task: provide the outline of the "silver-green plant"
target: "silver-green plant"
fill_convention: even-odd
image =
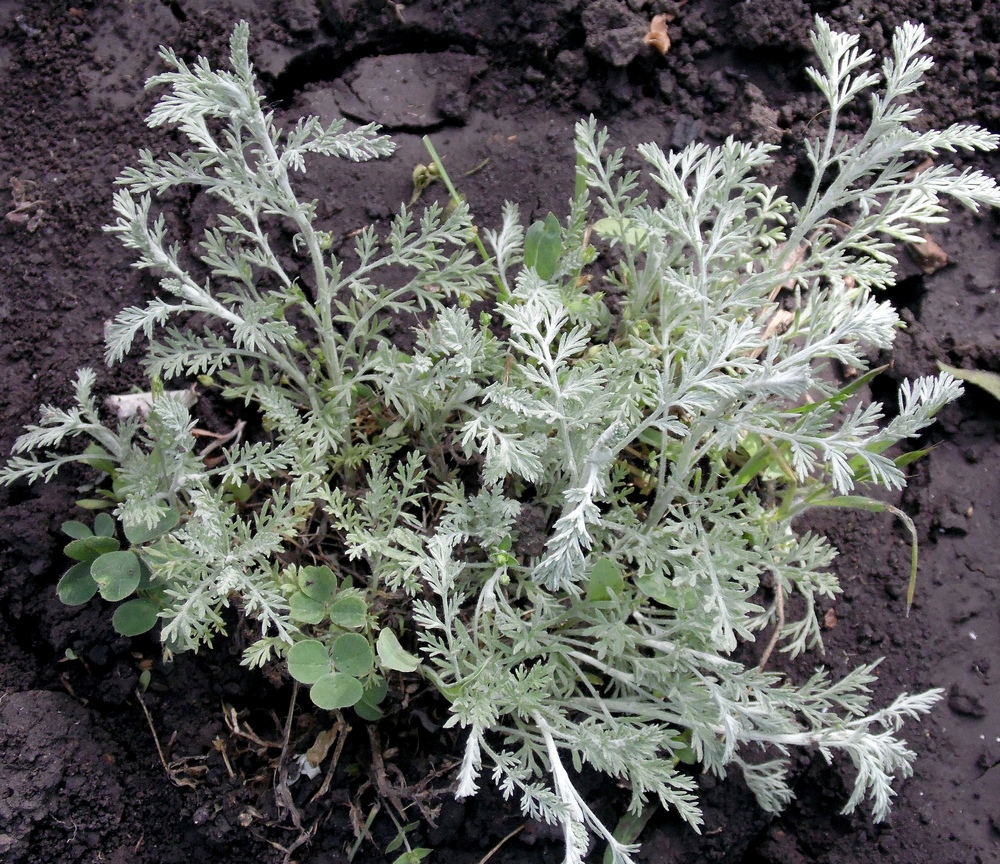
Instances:
[[[523,231],[516,206],[508,204],[500,230],[478,232],[464,203],[398,213],[384,238],[368,227],[341,256],[291,183],[309,153],[361,160],[390,154],[393,145],[371,125],[352,131],[311,118],[280,132],[255,88],[244,23],[232,35],[230,73],[161,53],[172,70],[148,82],[169,87],[148,123],[177,126],[193,149],[161,160],[147,152],[120,179],[113,232],[160,278],[161,294],[147,305],[123,310],[108,331],[107,361],[118,361],[145,335],[143,359],[155,395],[163,378],[195,378],[260,413],[258,440],[229,447],[220,463],[199,458],[190,408],[166,394],[154,399],[148,418],[105,427],[92,397],[93,372],[80,373],[74,410],[43,408],[41,422],[20,437],[1,481],[48,479],[66,461],[78,459],[112,474],[114,511],[148,575],[133,590],[156,613],[165,650],[193,650],[224,629],[223,609],[235,603],[261,630],[243,659],[251,667],[280,656],[322,707],[356,706],[363,717],[377,717],[387,674],[417,670],[451,703],[450,725],[466,731],[457,795],[473,795],[484,771],[531,816],[562,824],[569,863],[583,860],[592,831],[609,842],[615,863],[633,860],[578,793],[572,774],[587,764],[631,788],[633,811],[655,798],[697,828],[700,818],[689,760],[720,776],[737,765],[765,809],[778,812],[790,799],[785,755],[794,746],[847,755],[857,770],[846,812],[868,797],[878,820],[888,813],[894,777],[908,775],[914,755],[896,735],[903,721],[927,713],[942,691],[900,696],[884,709],[870,709],[871,664],[836,682],[821,670],[803,684],[733,658],[736,647],[763,633],[791,655],[822,646],[815,602],[839,591],[826,540],[793,530],[796,517],[818,506],[886,507],[863,496],[864,486],[902,487],[906,458],[886,455],[890,445],[916,436],[961,388],[948,374],[903,385],[891,420],[877,403],[849,401],[867,380],[870,354],[890,348],[900,319],[875,293],[893,282],[894,242],[919,240],[921,225],[944,220],[943,194],[973,208],[1000,203],[993,179],[945,164],[915,172],[915,162],[941,151],[994,149],[998,138],[970,125],[917,134],[905,126],[918,112],[904,103],[930,66],[922,27],[902,25],[879,75],[869,69],[873,56],[817,18],[813,41],[820,68],[809,72],[829,103],[829,133],[806,146],[816,180],[798,206],[754,178],[775,148],[762,144],[691,145],[677,154],[642,145],[653,187],[646,191],[592,120],[577,125],[577,186],[564,223],[551,216]],[[217,225],[204,232],[200,270],[188,267],[153,208],[153,195],[180,185],[197,185],[221,204]],[[614,320],[590,280],[594,233],[606,239],[604,279],[622,299]],[[859,137],[838,133],[839,114],[874,87],[869,130]],[[387,321],[405,311],[419,316],[415,347],[404,351],[385,334]],[[414,623],[418,637],[406,652],[386,621]],[[528,512],[547,527],[533,550],[519,517]],[[75,435],[94,443],[78,457],[52,452]],[[277,232],[290,226],[297,264],[275,248]],[[857,383],[839,387],[836,363],[862,370]],[[472,298],[486,299],[489,313],[470,315]]]

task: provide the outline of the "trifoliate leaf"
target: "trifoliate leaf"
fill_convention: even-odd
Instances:
[[[605,217],[593,223],[592,230],[603,238],[622,240],[631,245],[641,248],[645,239],[645,231],[641,228],[634,225],[630,220],[613,217]]]
[[[101,537],[114,537],[116,532],[116,524],[114,518],[107,513],[100,513],[95,517],[94,526],[94,534]]]
[[[93,532],[90,527],[83,523],[78,521],[66,521],[61,526],[61,531],[68,536],[74,539],[84,539],[93,536]]]
[[[352,706],[354,710],[361,719],[373,723],[378,721],[384,716],[384,712],[377,706],[368,703],[365,699],[361,699]]]
[[[83,453],[85,460],[91,467],[108,474],[112,474],[115,469],[114,463],[111,456],[103,449],[95,444],[90,444]]]
[[[377,722],[385,713],[378,707],[387,695],[388,686],[384,678],[380,676],[376,676],[365,685],[363,698],[353,706],[355,711],[361,719],[371,722]]]
[[[380,705],[388,693],[388,685],[386,681],[382,676],[376,675],[372,679],[365,687],[363,701],[372,705]]]
[[[317,624],[325,619],[327,612],[326,606],[307,596],[300,591],[292,595],[289,601],[289,613],[291,618],[296,621],[307,624]]]

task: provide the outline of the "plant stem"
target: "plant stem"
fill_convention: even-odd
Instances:
[[[442,181],[445,185],[453,202],[457,206],[464,204],[464,200],[453,184],[429,136],[424,136],[422,140],[433,162]],[[484,262],[488,264],[492,261],[480,237],[477,226],[472,224],[473,240]],[[494,273],[492,277],[498,291],[498,299],[502,300],[506,299],[507,290],[498,275]]]

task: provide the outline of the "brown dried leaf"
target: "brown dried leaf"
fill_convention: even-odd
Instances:
[[[41,200],[34,200],[29,196],[28,189],[36,184],[32,181],[23,182],[18,178],[11,176],[9,180],[14,207],[6,215],[6,219],[14,224],[25,225],[29,232],[34,232],[39,226],[45,214]]]
[[[39,226],[46,212],[40,207],[34,211],[34,212],[27,222],[26,227],[29,233],[33,233]]]
[[[306,758],[309,764],[314,767],[318,767],[325,759],[331,746],[336,741],[341,730],[338,725],[328,730],[324,730],[320,732],[312,745],[308,750],[306,754]]]
[[[795,314],[789,310],[777,309],[772,315],[764,329],[761,336],[762,341],[768,340],[777,335],[783,334],[791,325],[795,319]]]
[[[668,52],[671,44],[667,29],[668,16],[665,14],[658,14],[651,19],[649,30],[643,38],[643,42],[656,48],[662,56]]]
[[[917,176],[932,167],[933,167],[934,163],[932,159],[928,157],[908,172],[905,178],[907,182],[912,181]]]
[[[922,243],[906,243],[907,249],[911,257],[925,274],[931,275],[946,266],[950,262],[947,253],[930,235],[925,233]]]
[[[783,263],[781,269],[782,273],[787,273],[803,261],[809,248],[808,243],[803,242],[794,250]],[[775,287],[771,294],[768,301],[773,302],[781,291],[794,287],[795,281],[793,277]],[[774,256],[777,257],[783,253],[785,246],[784,242],[775,247]]]
[[[837,626],[838,618],[834,607],[832,607],[824,613],[823,624],[824,629],[831,630]]]

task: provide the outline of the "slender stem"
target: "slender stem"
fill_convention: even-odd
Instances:
[[[442,181],[445,185],[454,204],[459,206],[465,203],[463,199],[453,184],[429,136],[424,136],[422,140],[433,162]],[[490,264],[493,260],[487,251],[479,235],[478,228],[472,224],[473,240],[484,262]],[[507,291],[502,281],[495,271],[491,276],[498,290],[498,298],[502,300],[506,299]]]
[[[758,664],[758,669],[762,672],[766,667],[767,663],[780,637],[785,624],[784,595],[783,580],[779,574],[774,574],[777,618],[775,623],[773,632]]]
[[[335,389],[339,391],[344,383],[338,350],[334,340],[334,328],[331,313],[332,288],[329,282],[324,254],[311,221],[305,214],[305,210],[298,200],[288,179],[287,170],[275,148],[262,113],[258,107],[253,113],[251,127],[256,140],[273,169],[272,177],[286,200],[287,213],[295,222],[308,250],[317,284],[316,297],[319,320],[318,335],[321,342],[328,374]]]

